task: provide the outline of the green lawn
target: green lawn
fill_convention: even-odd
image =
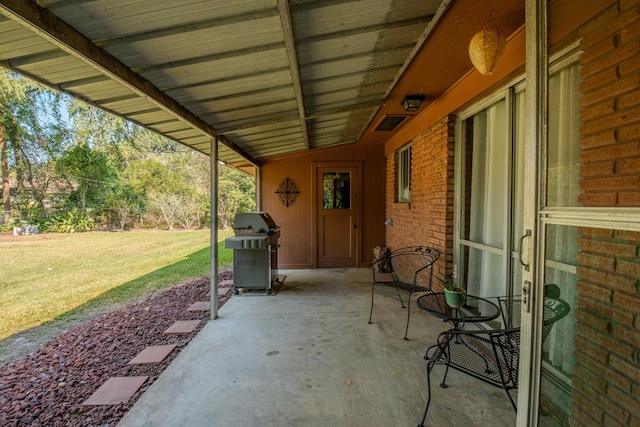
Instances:
[[[206,231],[163,231],[97,232],[70,234],[43,234],[32,236],[19,236],[1,235],[0,243],[0,340],[16,333],[61,317],[77,314],[100,305],[124,301],[195,278],[209,276],[209,244],[210,232]],[[219,267],[231,266],[233,251],[225,249],[223,240],[234,232],[230,230],[219,232]]]

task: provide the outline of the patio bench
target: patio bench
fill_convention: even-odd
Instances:
[[[374,304],[374,297],[376,293],[400,300],[402,308],[407,308],[407,318],[404,339],[408,340],[408,330],[410,319],[410,305],[411,295],[418,292],[427,292],[432,291],[433,265],[438,259],[440,255],[438,250],[427,246],[412,246],[398,249],[390,252],[386,251],[378,258],[373,261],[372,267],[373,277],[370,315],[368,323],[371,324]]]
[[[427,415],[431,398],[431,372],[435,365],[440,364],[445,365],[445,372],[441,387],[446,388],[446,380],[449,368],[452,368],[489,384],[503,389],[507,395],[514,410],[518,410],[510,391],[518,388],[519,353],[520,349],[520,334],[521,300],[517,298],[502,298],[498,298],[501,306],[506,329],[482,330],[451,330],[440,333],[436,344],[426,350],[428,397],[423,417],[419,427],[423,426]],[[554,324],[569,313],[570,307],[567,302],[559,298],[560,292],[556,284],[545,285],[544,321],[542,338],[544,342]]]

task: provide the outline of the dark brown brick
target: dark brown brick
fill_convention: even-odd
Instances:
[[[640,278],[640,263],[637,259],[633,261],[627,260],[619,260],[617,263],[616,270],[619,274],[633,278]]]
[[[614,83],[619,79],[617,67],[610,67],[597,74],[595,74],[584,79],[583,80],[580,85],[580,91],[583,93],[589,93],[601,88],[606,85]]]
[[[613,303],[618,305],[618,306],[635,313],[640,313],[640,296],[636,295],[630,295],[619,292],[615,292],[613,296]],[[632,313],[629,314],[632,316]]]
[[[623,421],[627,418],[628,414],[624,409],[617,405],[609,399],[604,395],[596,393],[595,391],[587,388],[581,388],[579,383],[577,385],[577,391],[584,393],[587,401],[591,404],[603,409],[605,413],[609,414],[609,415],[618,420]],[[598,412],[593,413],[597,414]]]
[[[389,196],[386,201],[386,217],[394,217],[394,227],[387,229],[386,245],[392,249],[428,241],[441,251],[441,259],[435,267],[436,274],[444,274],[444,269],[453,269],[450,261],[445,267],[445,261],[451,258],[453,229],[445,224],[453,222],[453,211],[449,207],[453,205],[453,169],[455,116],[447,116],[422,132],[412,141],[412,166],[411,203],[394,203],[393,196],[395,192],[395,163],[393,154],[387,156],[387,177],[385,187]]]
[[[640,4],[639,0],[618,0],[619,9],[623,12],[626,11],[631,8],[636,8],[640,6]]]
[[[615,169],[615,162],[612,160],[602,162],[583,164],[580,169],[580,176],[584,177],[607,176],[613,174]]]
[[[590,341],[584,337],[577,336],[575,340],[575,346],[577,350],[588,354],[593,360],[594,366],[597,366],[598,362],[596,361],[606,362],[608,354],[607,349],[599,346],[595,343]],[[606,384],[605,380],[599,376],[591,374],[592,375],[585,376],[590,379],[588,381],[592,387],[598,391],[603,391]]]
[[[580,181],[580,188],[584,191],[596,191],[601,190],[605,191],[620,190],[629,190],[640,191],[640,176],[630,175],[632,176],[616,176],[609,178],[601,177],[584,179]]]
[[[635,207],[640,206],[640,192],[636,191],[632,191],[630,192],[620,192],[618,196],[618,203],[620,207]]]
[[[617,64],[621,64],[627,61],[633,61],[638,49],[633,43],[629,43],[616,49],[605,51],[604,47],[609,47],[609,40],[600,52],[593,52],[594,54],[603,53],[602,55],[582,55],[580,62],[583,65],[580,74],[583,79],[595,74],[600,73],[609,68],[613,67]],[[592,58],[588,61],[585,61],[587,57]],[[624,76],[628,74],[620,74]]]
[[[618,276],[611,273],[601,272],[594,270],[590,270],[583,267],[577,267],[577,275],[584,280],[605,287],[616,290],[620,290],[627,293],[634,293],[636,290],[636,280]]]
[[[606,319],[610,321],[607,325],[607,333],[612,330],[614,322],[620,324],[625,325],[625,327],[633,325],[634,314],[613,304],[608,303],[586,298],[579,294],[576,298],[577,307],[587,312],[598,316],[603,319]],[[626,348],[611,345],[614,347],[618,347],[620,351],[626,351]],[[626,353],[619,352],[620,355],[626,355]]]
[[[607,25],[603,25],[584,35],[583,46],[588,46],[593,44],[599,40],[610,37],[618,32],[630,31],[628,29],[636,26],[635,22],[638,18],[638,11],[634,8],[624,8],[620,7],[621,13],[616,13],[615,16],[611,16]],[[626,38],[622,38],[623,42],[632,36]]]
[[[601,270],[614,271],[615,267],[615,259],[611,256],[602,256],[587,254],[577,254],[577,260],[578,264],[584,265]]]
[[[613,238],[617,240],[622,240],[640,245],[640,232],[627,230],[614,230],[613,234]]]
[[[629,93],[638,87],[639,81],[639,76],[631,76],[611,84],[611,83],[602,88],[592,92],[584,94],[581,99],[581,107],[586,107],[591,106],[597,103],[601,103],[608,100],[612,101],[618,95]],[[603,108],[607,110],[606,104]]]
[[[616,128],[626,126],[626,125],[640,121],[640,108],[617,113],[602,119],[594,120],[582,124],[580,130],[580,134],[584,136],[599,133]]]
[[[613,292],[611,289],[604,288],[600,286],[596,286],[582,280],[578,280],[576,283],[576,288],[579,294],[584,297],[588,297],[596,300],[600,303],[610,303]]]
[[[607,366],[608,354],[603,356],[601,351],[618,352],[625,358],[631,359],[635,352],[635,347],[614,338],[605,333],[599,332],[592,329],[582,327],[578,327],[576,331],[577,335],[581,340],[580,342],[576,341],[576,347],[577,351],[584,354],[595,355],[594,357],[583,358],[582,365],[589,368],[593,376],[615,385],[623,389],[630,389],[633,383],[633,379],[623,373],[617,371]],[[581,343],[589,343],[600,350],[594,350],[589,347],[583,347]]]
[[[609,26],[611,21],[617,18],[619,15],[617,4],[613,3],[612,5],[603,11],[595,17],[586,23],[579,29],[579,33],[582,37],[586,37],[591,34],[599,30],[599,28]],[[591,45],[585,42],[584,38],[581,43],[581,48],[585,49]]]
[[[609,146],[588,150],[584,150],[580,156],[580,160],[585,163],[619,159],[626,157],[636,157],[640,152],[640,141],[635,141],[624,144],[607,145]]]
[[[580,112],[580,118],[583,123],[599,119],[614,114],[616,111],[614,98],[610,98],[603,101],[588,108],[583,108]]]
[[[618,133],[619,141],[621,142],[637,140],[640,136],[640,124],[636,123],[627,126],[621,127]]]
[[[609,416],[608,414],[604,414],[603,425],[605,427],[626,427],[626,423],[621,422]]]
[[[619,257],[630,258],[635,258],[637,253],[637,245],[632,243],[618,242],[604,241],[592,240],[584,238],[578,238],[578,246],[581,251],[601,254],[606,255],[615,254]],[[612,230],[608,230],[610,234]]]
[[[633,381],[636,381],[640,376],[640,368],[638,364],[632,363],[619,357],[613,354],[610,358],[609,365],[618,372]]]
[[[607,193],[583,193],[578,196],[578,200],[581,205],[587,207],[599,207],[597,206],[605,207],[616,206],[618,194],[614,192]]]
[[[588,149],[606,146],[616,144],[615,132],[611,130],[607,130],[602,133],[594,135],[586,136],[581,139],[581,147],[584,149]]]
[[[581,237],[588,237],[592,239],[611,239],[614,235],[614,231],[609,229],[603,228],[582,227],[578,227],[578,232]]]
[[[579,308],[574,311],[575,318],[580,322],[582,322],[590,328],[602,332],[606,331],[610,329],[610,324],[609,320],[601,316],[595,314],[581,308]]]
[[[632,74],[637,72],[640,68],[640,55],[635,55],[637,56],[629,58],[617,66],[619,75],[624,76]]]
[[[617,108],[619,110],[623,110],[634,107],[640,105],[640,90],[637,89],[629,93],[624,94],[618,97]]]
[[[602,407],[594,404],[590,397],[590,395],[582,391],[582,390],[579,386],[574,388],[572,395],[572,399],[573,403],[572,410],[573,413],[580,413],[580,419],[582,422],[577,425],[584,426],[591,426],[601,424],[604,418],[604,411]]]
[[[637,158],[627,159],[622,159],[617,161],[616,169],[619,173],[623,174],[634,173],[640,173],[640,157]]]
[[[640,36],[640,11],[638,7],[626,9],[626,10],[621,7],[622,13],[619,19],[616,20],[616,26],[619,30],[621,44],[631,43]]]
[[[586,402],[586,397],[582,397],[577,391],[572,393],[571,415],[569,419],[569,427],[590,427],[601,423],[604,417],[604,412],[601,408],[590,405]],[[581,397],[584,402],[580,402]]]

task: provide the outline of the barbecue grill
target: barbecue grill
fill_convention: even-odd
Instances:
[[[235,216],[233,226],[235,236],[225,239],[225,247],[233,249],[233,270],[234,294],[239,294],[241,289],[264,289],[266,294],[270,294],[273,282],[277,281],[277,260],[278,240],[280,236],[280,230],[268,213],[264,212],[255,212],[253,213],[240,213]]]

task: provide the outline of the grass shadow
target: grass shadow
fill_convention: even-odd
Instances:
[[[209,277],[210,271],[210,248],[206,247],[190,254],[185,259],[159,269],[113,288],[86,302],[57,316],[53,319],[37,326],[23,330],[0,340],[0,365],[10,361],[37,348],[49,339],[89,319],[131,302],[137,301],[157,291],[203,277]],[[218,243],[218,270],[231,267],[233,256],[232,250],[224,248],[224,240]]]

